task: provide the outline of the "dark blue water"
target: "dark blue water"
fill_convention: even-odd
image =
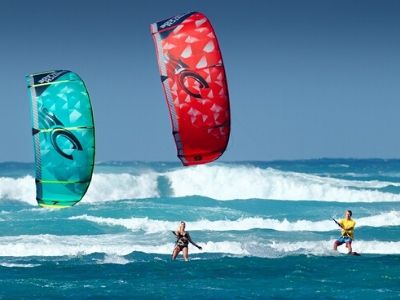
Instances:
[[[162,297],[180,299],[185,297],[230,299],[235,298],[277,298],[302,299],[307,298],[320,299],[397,299],[400,294],[400,257],[395,255],[380,256],[368,255],[357,257],[342,256],[330,257],[307,256],[303,255],[269,259],[250,257],[239,258],[218,256],[206,258],[200,255],[188,263],[180,261],[171,262],[166,255],[156,256],[139,253],[132,253],[128,257],[132,262],[125,264],[98,264],[104,257],[100,254],[59,261],[32,259],[30,263],[35,262],[41,266],[29,268],[2,268],[0,286],[2,293],[16,297],[79,298],[93,297],[130,298]],[[371,265],[375,266],[373,270],[369,269]]]

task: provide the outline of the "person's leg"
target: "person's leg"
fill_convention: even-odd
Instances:
[[[338,243],[336,240],[333,245],[333,249],[336,251],[337,251]]]
[[[183,253],[183,258],[184,256],[185,261],[188,261],[189,257],[188,252],[188,247],[186,247],[182,249]]]
[[[337,251],[337,247],[341,245],[343,243],[339,240],[341,239],[339,239],[335,241],[333,245],[333,249],[336,251]]]
[[[175,260],[180,251],[180,248],[177,246],[176,246],[173,251],[172,255],[172,259]]]
[[[351,240],[347,242],[346,243],[346,247],[348,248],[348,252],[349,254],[352,253],[352,244],[351,246],[352,242]]]

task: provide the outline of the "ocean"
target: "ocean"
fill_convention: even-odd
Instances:
[[[194,167],[182,167],[179,163],[163,162],[97,162],[88,194],[75,207],[55,210],[40,208],[36,205],[33,163],[0,162],[0,299],[7,299],[102,299],[181,299],[189,297],[196,299],[400,299],[400,160],[358,159],[318,159],[314,160],[256,162],[223,162]],[[332,250],[333,241],[341,235],[332,218],[341,219],[346,209],[353,210],[353,219],[357,222],[353,247],[361,256],[347,256],[345,247],[341,246],[338,253]],[[175,240],[171,232],[177,228],[180,221],[185,221],[192,238],[203,250],[189,245],[190,262],[185,262],[180,254],[175,262],[170,259]]]

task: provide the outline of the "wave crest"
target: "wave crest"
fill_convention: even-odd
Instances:
[[[190,222],[188,226],[190,230],[207,231],[243,231],[255,229],[269,229],[279,231],[302,231],[325,232],[338,230],[338,226],[331,220],[312,221],[306,220],[288,221],[287,219],[281,220],[257,217],[249,217],[247,218],[240,218],[236,220],[217,220],[213,221],[205,219]],[[165,232],[172,230],[176,227],[177,222],[157,220],[146,218],[118,218],[90,216],[85,214],[85,215],[70,217],[71,220],[82,220],[91,222],[102,225],[111,226],[121,226],[132,231],[143,231],[148,234],[161,232]],[[368,226],[373,227],[400,226],[400,211],[391,211],[372,216],[357,219],[357,228]]]
[[[398,185],[397,183],[376,181],[345,180],[300,173],[281,171],[270,168],[264,169],[248,166],[198,166],[196,167],[175,170],[167,173],[173,192],[173,196],[178,197],[197,195],[222,200],[258,198],[256,199],[287,200],[306,200],[350,202],[400,201],[400,195],[383,192],[376,190],[388,186]]]
[[[133,175],[126,173],[115,174],[101,173],[93,174],[92,181],[88,190],[82,201],[86,203],[104,202],[104,201],[128,199],[139,199],[155,197],[159,197],[159,192],[157,186],[157,173],[149,172],[137,175]],[[36,198],[35,179],[30,175],[19,178],[0,177],[0,199],[16,200],[37,206]]]
[[[84,198],[82,203],[91,203],[115,200],[152,198],[157,197],[174,197],[201,196],[221,200],[250,199],[286,200],[353,202],[393,202],[400,201],[400,195],[380,190],[389,187],[399,187],[400,183],[374,180],[369,181],[347,180],[301,173],[282,171],[270,168],[264,169],[252,166],[240,165],[212,165],[186,168],[179,168],[160,173],[153,170],[142,170],[139,174],[119,173],[95,173],[88,191]],[[0,199],[6,199],[22,201],[36,206],[34,178],[30,176],[25,176],[18,178],[0,177]]]

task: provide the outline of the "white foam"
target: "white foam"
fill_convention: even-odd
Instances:
[[[166,174],[171,183],[174,196],[179,197],[198,195],[220,200],[243,199],[255,198],[262,199],[285,200],[313,200],[347,202],[400,201],[400,195],[372,190],[391,185],[400,185],[396,183],[390,182],[345,180],[300,173],[280,171],[271,168],[265,169],[249,166],[230,166],[218,165],[208,166],[203,165],[194,167],[174,170]]]
[[[377,215],[360,218],[357,220],[357,227],[366,226],[375,227],[396,226],[400,226],[400,211],[392,211],[388,212],[384,212],[380,214]]]
[[[269,229],[279,231],[307,231],[322,232],[338,230],[338,226],[330,219],[318,221],[301,220],[293,221],[256,217],[250,217],[246,218],[240,218],[236,220],[217,220],[213,221],[204,219],[188,223],[188,230],[211,231],[244,231],[254,229]],[[174,230],[177,226],[177,222],[157,220],[146,218],[108,218],[92,216],[86,215],[70,217],[71,220],[84,220],[102,225],[113,226],[121,226],[133,231],[143,231],[146,233],[151,233],[164,232]],[[400,211],[391,211],[376,215],[357,219],[357,228],[366,226],[375,227],[400,226]]]
[[[273,242],[268,245],[273,250],[278,254],[282,255],[299,254],[328,255],[332,255],[336,253],[332,250],[333,241],[303,241],[301,242]],[[363,241],[361,240],[353,242],[352,246],[352,250],[359,253],[368,254],[400,254],[400,242],[396,241]],[[347,253],[347,248],[343,245],[338,248],[339,253]]]
[[[174,244],[170,243],[159,245],[137,244],[134,238],[128,236],[120,235],[70,236],[40,235],[27,235],[23,236],[0,237],[0,257],[19,257],[40,256],[44,257],[59,256],[78,256],[96,253],[104,253],[110,257],[108,263],[128,263],[124,260],[114,258],[124,256],[135,251],[154,254],[171,254]],[[190,246],[190,253],[219,253],[243,256],[272,257],[277,257],[291,255],[309,254],[326,256],[327,255],[336,255],[332,248],[333,241],[320,241],[283,242],[277,241],[252,241],[248,242],[230,241],[222,241],[218,242],[210,241],[198,243],[203,247],[203,251]],[[363,254],[400,254],[400,242],[396,241],[362,241],[353,242],[353,250]],[[345,253],[347,249],[341,246],[338,251]]]
[[[0,199],[6,199],[22,201],[32,205],[37,205],[35,198],[35,181],[33,177],[28,175],[23,177],[17,178],[4,177],[0,177]]]
[[[119,235],[79,235],[61,236],[42,234],[44,235],[26,235],[6,237],[0,237],[0,256],[26,257],[27,256],[67,256],[86,255],[96,253],[103,253],[111,255],[126,255],[134,251],[138,251],[147,252],[149,246],[143,245],[135,245],[134,241],[130,241],[127,236]],[[163,249],[162,246],[154,246],[152,250],[156,253],[163,253],[167,249]]]
[[[89,188],[87,193],[82,200],[82,203],[92,203],[112,200],[133,199],[138,199],[154,197],[159,197],[159,193],[157,187],[157,174],[153,172],[148,172],[138,175],[133,175],[125,173],[115,174],[100,173],[94,174]],[[19,178],[0,177],[0,199],[18,200],[35,206],[37,205],[35,193],[35,180],[31,175]]]
[[[167,231],[171,229],[177,227],[177,222],[164,221],[160,220],[152,220],[146,217],[144,218],[130,218],[126,219],[122,218],[108,218],[92,216],[84,214],[84,215],[71,217],[68,219],[75,220],[83,220],[92,222],[103,225],[114,226],[121,226],[133,231],[144,231],[147,233],[153,233]]]
[[[113,254],[108,254],[104,257],[105,258],[97,263],[102,264],[119,264],[124,265],[131,262],[131,261],[127,259],[122,256],[117,255]]]
[[[147,172],[139,175],[133,175],[125,173],[117,174],[108,174],[104,173],[94,174],[88,191],[82,201],[91,203],[111,200],[132,199],[139,199],[155,197],[159,197],[159,192],[157,188],[157,173],[151,172]]]
[[[36,267],[41,265],[39,264],[29,264],[13,263],[0,263],[0,266],[11,268],[16,268],[14,267],[23,268],[31,268]]]
[[[337,226],[330,220],[315,222],[303,220],[292,222],[286,220],[266,219],[255,217],[250,217],[248,218],[242,218],[235,220],[220,220],[212,221],[204,219],[203,220],[193,221],[188,224],[188,230],[211,231],[244,231],[254,229],[271,229],[279,231],[328,231],[337,229]],[[177,227],[177,222],[156,220],[145,218],[130,218],[126,219],[120,218],[107,218],[84,215],[73,217],[69,219],[77,219],[84,220],[104,225],[113,226],[122,226],[133,231],[143,231],[146,233],[150,233],[163,232],[173,230]]]
[[[0,257],[18,257],[41,256],[47,257],[58,256],[68,256],[87,255],[95,253],[104,253],[108,255],[107,263],[126,263],[126,261],[115,257],[121,257],[136,251],[147,253],[160,254],[171,254],[174,247],[174,243],[168,243],[160,245],[137,244],[136,239],[125,235],[107,234],[109,235],[83,235],[60,236],[52,235],[29,235],[6,237],[0,237]],[[208,243],[199,243],[199,245],[204,245],[209,253],[224,253],[225,249],[230,249],[228,253],[235,254],[249,254],[241,248],[241,244],[237,242],[210,242]],[[197,248],[191,246],[191,253],[201,253]]]

